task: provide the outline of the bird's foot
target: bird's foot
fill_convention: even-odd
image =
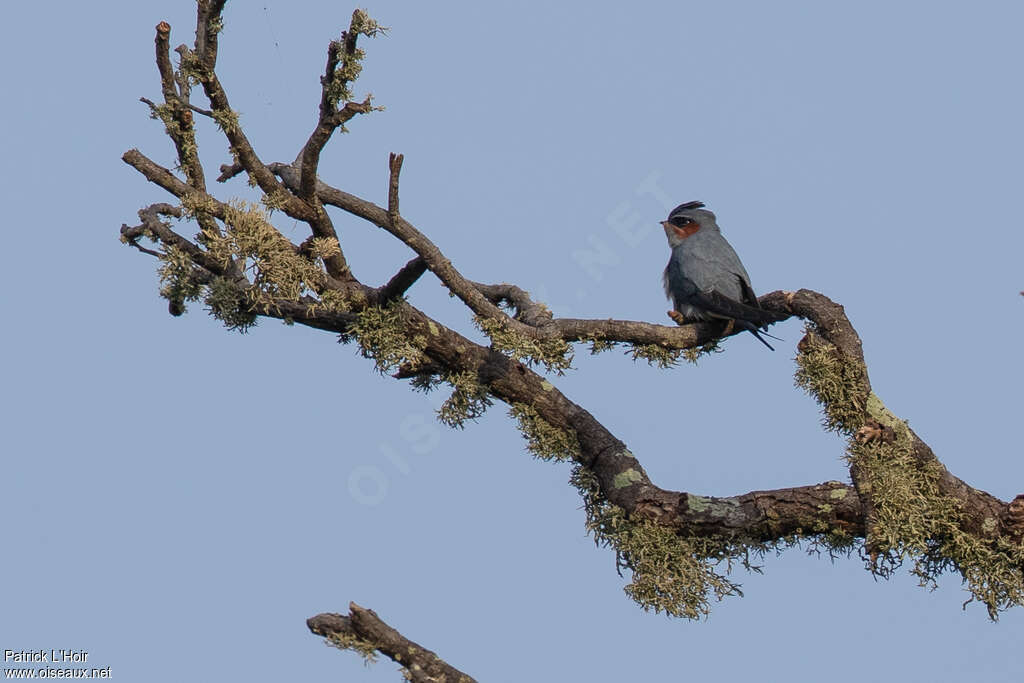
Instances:
[[[682,325],[686,324],[686,319],[679,311],[671,310],[667,312],[668,317],[672,319],[678,325]]]
[[[724,328],[721,336],[728,336],[734,331],[735,327],[735,320],[730,318],[727,322]]]

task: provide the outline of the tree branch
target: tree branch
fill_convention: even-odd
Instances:
[[[426,272],[426,265],[422,258],[418,256],[408,262],[383,286],[377,290],[377,297],[378,305],[385,305],[404,296],[405,292]]]
[[[405,155],[392,153],[389,156],[389,180],[388,203],[388,215],[391,222],[394,223],[400,215],[399,204],[399,178]]]
[[[195,45],[196,51],[203,66],[211,71],[215,68],[218,50],[218,40],[219,34],[223,27],[223,21],[222,14],[227,0],[197,0],[197,24]]]
[[[325,212],[315,191],[317,173],[321,152],[336,130],[357,114],[370,112],[372,108],[369,97],[362,103],[349,102],[339,111],[337,107],[340,98],[348,94],[348,82],[358,74],[360,54],[357,50],[356,43],[362,27],[367,21],[365,13],[358,8],[353,14],[349,30],[343,33],[341,41],[332,41],[329,46],[325,75],[321,78],[322,88],[318,122],[299,155],[301,172],[298,189],[293,189],[301,200],[313,209],[313,218],[309,221],[315,237],[338,239],[337,234],[329,215]],[[340,279],[353,279],[343,253],[339,252],[324,261],[328,271],[334,277]]]
[[[597,474],[607,499],[631,513],[642,510],[663,524],[682,529],[689,525],[686,511],[680,505],[680,494],[655,487],[632,456],[622,457],[629,450],[582,409],[557,392],[541,387],[542,380],[530,371],[504,369],[488,386],[494,394],[506,402],[532,404],[545,420],[558,427],[576,430],[583,448],[582,463]],[[714,340],[722,328],[714,323],[693,324],[674,328],[633,321],[561,319],[553,318],[538,329],[568,341],[588,339],[639,344],[656,344],[671,348],[693,348]],[[774,292],[760,298],[761,306],[780,315],[795,315],[813,322],[818,330],[851,362],[864,368],[862,344],[841,307],[817,292],[802,290],[795,292]],[[539,322],[544,318],[523,290],[509,285],[480,285],[464,279],[434,245],[400,217],[395,235],[415,248],[436,275],[440,269],[461,292],[464,285],[496,311],[493,301],[508,300]],[[999,519],[1007,504],[972,487],[948,473],[942,477],[943,492],[953,495],[975,514],[968,515],[966,529],[977,534],[986,519]],[[390,228],[387,210],[318,181],[317,190],[324,202],[343,209],[386,229]],[[467,369],[456,353],[448,353],[449,349],[427,349],[427,354],[454,369]],[[283,163],[269,166],[289,186],[298,181],[295,169]],[[936,459],[915,434],[915,451],[923,461]],[[861,392],[864,404],[871,393],[865,368]],[[615,479],[623,474],[633,478],[630,486],[616,488]],[[532,382],[502,382],[501,377],[531,377]],[[493,369],[499,363],[479,358],[475,364]],[[472,343],[459,335],[458,347]],[[469,306],[474,312],[491,310]],[[515,320],[516,325],[527,327],[526,323]]]
[[[187,100],[187,92],[179,92],[178,85],[169,54],[169,40],[171,28],[167,22],[161,21],[156,27],[156,60],[161,79],[161,87],[166,109],[162,111],[151,102],[144,99],[150,106],[154,116],[163,119],[167,132],[175,145],[179,161],[189,183],[198,190],[206,192],[205,173],[199,158],[192,113]],[[210,220],[205,227],[210,228],[213,224]]]
[[[834,482],[717,498],[663,489],[652,483],[635,455],[607,428],[538,373],[504,352],[493,329],[491,347],[475,343],[402,300],[403,293],[429,268],[475,314],[529,340],[592,341],[689,350],[715,340],[724,333],[719,324],[707,323],[671,327],[635,321],[556,318],[515,284],[486,285],[467,280],[431,241],[400,214],[398,194],[402,155],[389,156],[388,209],[322,183],[316,177],[316,160],[336,122],[329,85],[347,48],[344,44],[329,54],[319,127],[304,149],[302,166],[261,163],[239,127],[214,70],[222,2],[200,0],[195,54],[182,50],[182,70],[197,74],[239,161],[221,168],[223,181],[244,169],[289,215],[310,223],[315,237],[335,236],[323,205],[333,205],[386,230],[418,254],[381,288],[372,289],[360,283],[312,239],[298,264],[289,252],[280,257],[302,285],[291,288],[290,300],[273,290],[251,298],[245,311],[301,323],[358,339],[363,354],[402,377],[433,375],[452,384],[461,400],[488,403],[492,397],[508,403],[530,440],[554,439],[558,456],[576,461],[575,482],[584,496],[591,530],[638,574],[637,551],[627,536],[666,529],[655,543],[662,567],[679,552],[697,555],[692,539],[715,539],[706,557],[731,557],[729,547],[791,542],[794,537],[864,537],[877,573],[876,558],[895,564],[905,556],[917,557],[915,571],[927,580],[949,565],[955,567],[991,611],[1024,602],[1021,538],[1024,502],[1008,504],[953,477],[906,423],[892,415],[872,390],[859,337],[841,306],[814,291],[774,292],[760,298],[761,305],[782,319],[795,315],[809,322],[798,348],[798,382],[821,402],[827,427],[847,436],[852,486]],[[182,250],[198,268],[217,275],[225,271],[206,251],[168,228],[158,216],[182,214],[178,208],[159,203],[140,211],[141,226],[121,228],[124,240],[139,249],[137,238],[144,235]],[[224,221],[229,208],[132,149],[122,157],[151,181],[200,211]],[[328,273],[308,270],[316,253],[323,254]],[[350,623],[373,614],[354,606]],[[162,87],[173,91],[161,61]],[[504,303],[516,309],[514,318],[499,307]],[[315,289],[321,300],[306,295],[303,287]],[[349,33],[358,32],[356,12]],[[629,528],[625,538],[615,529]]]
[[[223,220],[227,206],[204,191],[197,189],[176,177],[170,170],[151,160],[136,149],[131,149],[122,155],[122,160],[136,169],[148,180],[181,199],[191,196],[202,202],[209,214]]]
[[[182,70],[192,74],[199,80],[211,105],[214,117],[229,143],[240,164],[266,195],[282,210],[292,218],[310,223],[316,219],[315,210],[308,204],[286,190],[260,159],[239,124],[237,114],[232,110],[226,93],[215,72],[218,44],[217,37],[223,25],[222,13],[225,0],[199,0],[195,49],[194,53],[183,46],[178,49],[182,62]]]
[[[517,332],[529,337],[537,337],[537,331],[511,318],[489,301],[467,280],[455,268],[436,246],[410,223],[400,216],[396,216],[393,223],[387,211],[373,203],[329,186],[317,180],[317,193],[323,203],[335,206],[372,223],[394,235],[420,256],[435,275],[476,314],[504,322]],[[298,187],[299,175],[293,166],[278,163],[270,165],[270,169],[279,176],[287,187],[294,190]]]
[[[326,638],[328,642],[342,649],[353,649],[368,657],[377,650],[402,666],[410,681],[417,683],[435,683],[442,681],[449,683],[475,683],[475,679],[448,664],[432,651],[410,640],[384,622],[374,611],[359,606],[353,602],[349,606],[350,612],[348,616],[331,613],[320,614],[307,619],[307,626],[312,633]]]
[[[814,528],[812,523],[835,524],[854,535],[863,537],[864,521],[863,501],[853,487],[841,487],[845,492],[839,498],[837,484],[779,489],[716,499],[685,492],[661,489],[652,483],[634,455],[595,418],[523,364],[477,344],[433,320],[411,305],[403,306],[407,335],[429,339],[425,352],[437,365],[453,372],[470,370],[485,382],[491,394],[509,404],[529,404],[548,424],[574,432],[580,444],[579,462],[597,476],[603,496],[632,516],[649,519],[688,534],[737,535],[766,542],[780,540],[797,528]],[[774,293],[764,298],[773,311],[804,315],[820,328],[831,328],[830,338],[859,354],[860,340],[838,305],[809,289],[794,293]],[[964,530],[988,537],[992,532],[985,519],[1000,519],[1006,514],[1007,504],[985,492],[975,489],[944,470],[942,490],[960,501],[969,514],[964,518]],[[730,502],[724,506],[692,506],[694,499]],[[914,435],[919,449],[928,447]],[[929,448],[921,457],[934,457]],[[865,413],[864,421],[873,419]]]
[[[300,198],[311,204],[315,201],[315,185],[320,153],[336,129],[359,113],[368,113],[371,109],[369,99],[353,107],[348,106],[356,103],[348,102],[342,110],[338,110],[339,101],[350,96],[348,85],[359,73],[361,56],[356,46],[362,25],[367,21],[366,13],[357,8],[353,13],[349,29],[342,34],[341,40],[331,42],[329,46],[325,74],[321,79],[322,89],[318,123],[308,139],[301,153],[301,174],[298,193]]]
[[[575,460],[595,477],[601,496],[632,519],[649,521],[674,530],[682,536],[718,536],[758,542],[776,542],[795,532],[819,528],[863,537],[872,524],[862,495],[849,489],[802,487],[722,498],[710,498],[685,492],[665,490],[653,484],[635,456],[595,418],[531,369],[493,349],[483,347],[444,326],[408,304],[400,306],[405,338],[427,340],[422,352],[432,366],[450,373],[467,372],[478,378],[489,394],[511,405],[527,405],[550,426],[574,435],[580,447]],[[794,293],[777,292],[762,297],[762,306],[781,315],[798,315],[812,322],[816,331],[847,361],[863,369],[863,357],[860,341],[841,308],[822,295],[805,289]],[[579,321],[554,319],[548,324],[561,326],[560,334],[604,334],[607,340],[652,340],[694,346],[713,339],[714,325],[698,325],[673,328],[628,321]],[[960,523],[964,531],[982,540],[999,536],[1008,505],[988,494],[972,488],[943,470],[942,491],[954,497],[967,512]],[[366,201],[318,183],[318,192],[328,201],[387,224],[387,212]],[[504,297],[529,310],[526,294],[509,286],[478,286],[467,282],[478,296]],[[867,409],[867,396],[872,396],[865,371],[857,392],[864,407],[854,418],[852,433],[875,418]],[[297,171],[291,166],[273,165],[286,183],[297,182]],[[933,456],[914,434],[915,453],[923,460]],[[313,315],[304,323],[330,330]]]
[[[159,215],[181,217],[182,213],[181,208],[159,202],[137,212],[142,223],[138,226],[132,227],[123,224],[121,228],[122,240],[140,250],[151,255],[162,256],[158,253],[141,247],[137,242],[139,237],[145,236],[181,250],[187,254],[193,262],[213,274],[225,275],[229,272],[206,252],[186,238],[173,231],[159,219]]]

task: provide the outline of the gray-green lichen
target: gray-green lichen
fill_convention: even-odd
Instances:
[[[196,154],[197,150],[196,142],[194,133],[190,126],[185,126],[178,120],[177,109],[173,106],[165,104],[155,105],[150,106],[150,117],[162,122],[168,135],[180,146],[180,150],[184,156],[190,157]]]
[[[237,259],[252,275],[252,281],[257,290],[273,298],[297,300],[304,294],[321,291],[326,282],[326,272],[318,260],[340,252],[337,241],[332,238],[314,240],[314,259],[297,252],[292,244],[270,223],[267,215],[261,207],[241,201],[232,201],[227,204],[225,215],[226,232],[222,235],[204,230],[203,237],[211,256],[227,267],[232,259]]]
[[[184,313],[186,309],[186,302],[199,300],[203,293],[203,286],[193,275],[194,266],[188,254],[173,245],[166,245],[160,257],[160,265],[158,269],[160,284],[160,295],[166,299],[178,314]]]
[[[346,650],[354,652],[363,658],[365,665],[375,663],[377,656],[376,652],[377,648],[373,642],[362,638],[352,633],[332,632],[324,638],[326,643],[341,650]]]
[[[887,578],[908,559],[913,563],[910,570],[922,586],[935,588],[939,576],[949,571],[959,572],[972,601],[977,600],[984,604],[990,617],[995,620],[1000,612],[1010,607],[1024,605],[1024,547],[1001,537],[981,538],[962,529],[963,512],[959,500],[942,494],[938,484],[945,471],[937,461],[920,462],[913,455],[909,431],[904,427],[893,442],[871,441],[864,443],[851,442],[847,456],[860,470],[871,499],[873,511],[867,544],[872,549],[871,570]]]
[[[938,576],[949,571],[958,571],[971,598],[984,604],[991,619],[996,619],[1000,611],[1024,604],[1024,545],[1002,537],[983,538],[963,530],[963,512],[960,501],[943,493],[939,485],[946,471],[935,459],[914,457],[914,437],[906,423],[892,414],[875,394],[866,392],[864,366],[840,356],[834,347],[809,328],[797,359],[796,381],[823,406],[825,427],[848,436],[847,458],[859,476],[859,489],[870,499],[871,511],[865,544],[869,557],[869,570],[887,578],[908,559],[912,562],[911,573],[918,577],[921,586],[935,587]],[[858,430],[872,420],[888,430],[883,438],[855,438]]]
[[[283,209],[293,197],[287,190],[278,188],[269,193],[265,193],[261,196],[260,203],[270,212]],[[332,239],[330,238],[314,238],[317,239]],[[251,177],[250,180],[255,181]]]
[[[225,24],[222,15],[211,16],[207,24],[208,30],[210,34],[215,35],[221,33],[224,29]]]
[[[690,363],[696,365],[700,359],[704,356],[723,352],[723,350],[719,345],[719,340],[712,340],[698,347],[687,348],[683,350],[683,357]]]
[[[863,415],[866,407],[865,392],[865,372],[862,365],[839,354],[833,345],[816,334],[812,327],[808,326],[797,357],[796,384],[815,398],[823,408],[824,417],[823,423],[826,428],[850,436],[863,424]]]
[[[527,441],[527,449],[536,457],[543,460],[567,460],[575,458],[581,452],[575,432],[559,429],[540,417],[535,409],[525,403],[513,403],[509,409],[509,415],[515,419],[520,430]]]
[[[596,355],[615,348],[618,342],[594,338],[584,338],[579,341],[586,343],[590,343],[590,351],[591,355]]]
[[[663,346],[659,344],[636,344],[631,346],[629,352],[634,360],[643,359],[647,361],[649,365],[655,366],[661,369],[666,369],[674,366],[678,363],[679,359],[685,352],[681,349],[676,349]]]
[[[757,572],[760,569],[749,562],[752,556],[760,556],[771,547],[756,543],[740,543],[720,538],[682,537],[672,529],[649,520],[638,521],[630,520],[623,509],[608,502],[601,494],[595,475],[578,466],[573,473],[571,482],[581,491],[587,516],[587,527],[598,545],[611,547],[615,551],[618,568],[632,572],[630,583],[625,588],[625,592],[644,609],[690,619],[701,618],[709,613],[712,596],[718,601],[728,595],[742,595],[739,585],[727,578],[735,563]]]
[[[415,370],[423,361],[423,341],[408,335],[400,312],[405,301],[398,300],[383,307],[372,306],[367,307],[358,313],[356,321],[342,337],[342,341],[349,341],[354,338],[358,342],[362,355],[373,360],[378,371],[383,374],[392,372],[402,365]]]
[[[629,344],[626,353],[631,356],[633,360],[643,359],[653,366],[664,369],[676,366],[681,358],[692,364],[696,364],[700,358],[706,355],[723,351],[714,340],[698,347],[681,349],[657,344]],[[590,354],[595,355],[615,348],[621,343],[592,337],[585,337],[579,341],[590,344]]]
[[[213,223],[206,223],[197,238],[206,249],[207,256],[227,271],[239,265],[251,278],[251,285],[221,277],[195,278],[193,271],[194,265],[187,254],[172,246],[165,247],[160,273],[162,295],[169,299],[173,310],[183,311],[185,302],[203,298],[211,314],[233,330],[245,331],[257,321],[253,310],[263,307],[274,307],[280,300],[303,301],[314,311],[320,307],[335,312],[348,311],[348,303],[340,293],[327,288],[327,278],[322,262],[341,251],[335,238],[316,238],[309,241],[308,249],[301,253],[270,223],[266,214],[259,206],[239,201],[227,203],[223,218],[224,232],[220,232]],[[184,217],[195,218],[212,215],[219,207],[204,193],[192,193],[182,198]]]
[[[208,215],[214,213],[217,209],[218,204],[216,200],[208,194],[201,192],[190,192],[181,198],[181,203],[184,218],[195,219],[204,214]],[[201,233],[199,238],[205,238],[205,234]]]
[[[223,277],[217,277],[212,280],[207,289],[204,301],[210,314],[220,321],[230,330],[235,330],[244,333],[257,324],[258,316],[251,312],[249,298],[236,284]]]
[[[617,489],[625,488],[643,480],[643,476],[639,471],[632,468],[628,468],[615,476],[613,480],[613,486]]]
[[[480,383],[476,374],[468,370],[455,373],[448,373],[443,376],[443,381],[447,382],[453,389],[452,393],[438,410],[438,419],[443,423],[451,427],[463,428],[465,421],[478,419],[492,403],[487,387]]]
[[[337,107],[341,101],[348,101],[352,99],[351,84],[361,74],[365,51],[357,47],[349,54],[344,54],[344,41],[335,41],[332,47],[340,53],[341,57],[329,84],[327,92],[328,99],[332,107]],[[387,28],[380,25],[363,10],[357,9],[353,14],[349,31],[356,36],[361,35],[373,37],[380,33],[386,32]]]
[[[526,336],[511,329],[505,321],[475,315],[474,322],[491,340],[494,348],[518,360],[523,361],[530,365],[540,363],[548,370],[561,374],[572,366],[573,355],[571,345],[563,339],[556,337],[538,339]]]
[[[717,517],[726,517],[734,512],[739,506],[739,502],[734,498],[712,498],[698,495],[688,494],[686,498],[687,507],[694,513],[706,514],[710,514]]]
[[[212,117],[219,128],[227,135],[231,135],[238,134],[241,130],[239,120],[239,114],[232,110],[212,110]]]
[[[176,310],[183,310],[185,301],[203,298],[211,315],[220,320],[230,329],[244,332],[256,323],[255,311],[267,307],[274,308],[281,300],[302,301],[313,314],[319,309],[337,312],[349,311],[349,303],[340,292],[328,288],[323,261],[341,252],[335,238],[312,238],[301,253],[270,223],[267,214],[257,205],[234,200],[227,204],[223,220],[225,230],[221,233],[213,222],[205,223],[197,239],[206,249],[207,256],[227,271],[239,265],[251,278],[251,284],[218,276],[211,279],[206,275],[201,286],[191,274],[194,266],[186,253],[168,246],[161,270],[162,294],[169,299]],[[217,202],[203,193],[192,193],[182,198],[183,216],[193,219],[211,215],[218,210]]]
[[[632,571],[631,582],[624,588],[627,594],[645,609],[693,619],[709,614],[711,598],[721,599],[727,595],[741,595],[740,586],[727,578],[735,562],[754,571],[760,569],[750,564],[751,555],[759,556],[772,546],[756,543],[742,543],[715,538],[683,538],[671,529],[649,520],[638,522],[630,520],[623,509],[608,502],[601,493],[595,474],[577,466],[573,472],[571,481],[580,490],[587,516],[587,528],[597,543],[615,549],[618,568]],[[528,441],[528,449],[539,458],[549,460],[566,460],[578,456],[579,445],[574,434],[557,428],[539,417],[536,410],[525,404],[515,403],[509,411]],[[629,468],[616,478],[616,485],[629,486],[640,478],[639,471]],[[624,451],[622,455],[632,457],[631,453]]]
[[[661,369],[665,369],[676,366],[681,358],[692,364],[696,364],[701,357],[722,351],[717,341],[712,341],[698,347],[686,348],[676,348],[655,344],[635,344],[630,346],[628,353],[632,356],[633,360],[644,359],[651,365]]]

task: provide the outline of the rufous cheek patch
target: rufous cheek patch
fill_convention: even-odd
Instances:
[[[694,234],[699,230],[699,224],[692,222],[681,228],[673,225],[673,230],[679,239],[685,239]]]

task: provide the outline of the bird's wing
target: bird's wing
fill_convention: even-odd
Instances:
[[[775,314],[733,299],[714,290],[713,290],[709,292],[699,291],[690,297],[690,303],[703,309],[713,316],[748,322],[759,327],[778,321],[779,317]]]
[[[750,281],[745,269],[729,243],[718,233],[707,233],[701,232],[687,239],[679,250],[679,263],[682,273],[702,292],[714,291],[736,301],[744,302],[744,288],[750,288]]]
[[[749,280],[737,275],[740,280],[740,285],[742,292],[741,302],[760,309],[760,304],[749,282]]]
[[[709,233],[697,242],[698,234],[688,240],[680,254],[680,268],[693,292],[688,297],[690,303],[705,309],[710,314],[748,322],[760,326],[776,321],[778,317],[761,309],[749,281],[746,271],[732,247],[719,233]]]
[[[663,275],[663,280],[666,296],[673,298],[678,298],[682,301],[700,290],[696,283],[685,275],[682,265],[681,256],[677,250],[673,252]]]

